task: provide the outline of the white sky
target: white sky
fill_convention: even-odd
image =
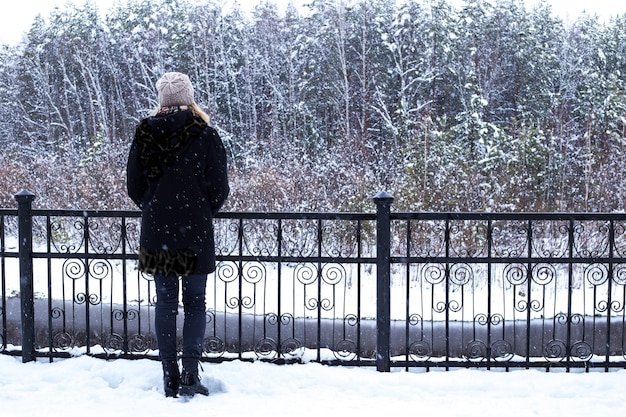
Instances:
[[[28,31],[36,14],[42,14],[45,18],[55,6],[62,6],[67,3],[84,4],[85,0],[4,0],[0,10],[0,43],[16,44],[21,38],[23,34]],[[595,13],[604,18],[614,15],[626,13],[626,1],[620,0],[526,0],[526,4],[530,5],[539,2],[551,3],[555,13],[559,15],[565,20],[573,20],[584,10],[590,13]],[[92,0],[103,10],[117,3],[124,3],[126,0]],[[260,0],[239,0],[239,4],[254,4]],[[235,0],[225,0],[225,4],[231,3]],[[290,0],[274,0],[279,3]],[[294,0],[296,4],[305,0]],[[462,3],[462,0],[452,0],[456,2]]]

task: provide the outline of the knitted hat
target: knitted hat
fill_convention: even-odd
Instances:
[[[157,81],[156,86],[158,94],[159,105],[165,107],[179,105],[190,105],[194,103],[194,90],[189,78],[187,75],[177,72],[167,72]]]

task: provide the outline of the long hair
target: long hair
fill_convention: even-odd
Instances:
[[[211,120],[209,115],[205,112],[194,102],[189,107],[194,114],[198,116],[209,125],[211,125]]]
[[[194,102],[193,104],[187,106],[193,113],[195,115],[199,117],[206,123],[211,126],[211,121],[210,117],[207,113],[202,110],[198,104]],[[156,106],[149,114],[149,116],[153,116],[157,115],[162,106]],[[183,107],[185,106],[180,106]]]

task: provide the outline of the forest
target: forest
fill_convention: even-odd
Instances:
[[[270,0],[260,2],[252,9],[224,8],[219,0],[129,0],[103,12],[90,2],[80,7],[68,5],[36,18],[20,44],[0,46],[0,207],[15,207],[14,194],[24,188],[36,193],[35,208],[90,209],[135,209],[126,194],[125,173],[126,159],[136,124],[156,105],[155,81],[167,70],[190,74],[199,105],[208,111],[227,148],[232,192],[225,211],[372,211],[372,196],[383,190],[395,196],[394,211],[478,211],[497,212],[534,211],[621,212],[626,206],[626,14],[605,21],[588,14],[565,24],[547,5],[527,6],[523,0],[466,0],[461,7],[444,0],[392,2],[385,0],[312,0],[307,6],[280,8]]]

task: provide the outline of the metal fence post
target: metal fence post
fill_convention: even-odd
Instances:
[[[15,195],[18,205],[19,266],[20,272],[20,292],[22,335],[22,361],[27,362],[35,360],[35,340],[34,317],[33,263],[32,252],[32,203],[35,198],[34,194],[26,190],[23,190]]]
[[[377,348],[376,359],[377,371],[382,372],[390,372],[390,330],[391,326],[390,315],[390,241],[390,215],[391,205],[394,199],[391,195],[385,192],[381,192],[374,197],[374,201],[377,207],[376,233],[377,273]]]

